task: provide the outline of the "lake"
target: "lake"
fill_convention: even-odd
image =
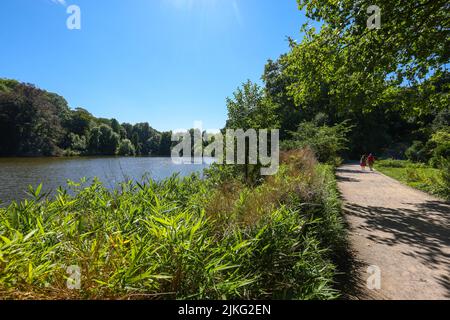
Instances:
[[[60,186],[67,187],[67,179],[77,182],[84,177],[90,180],[97,176],[107,188],[113,188],[119,183],[130,179],[140,181],[144,175],[155,180],[161,180],[178,173],[182,176],[187,176],[196,172],[200,173],[212,163],[214,159],[206,159],[202,165],[187,164],[179,165],[173,163],[171,158],[129,157],[84,157],[82,158],[0,158],[0,200],[4,203],[8,203],[14,200],[21,200],[26,198],[29,184],[35,187],[42,183],[44,192],[53,192]]]

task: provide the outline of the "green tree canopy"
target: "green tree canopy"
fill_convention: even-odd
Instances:
[[[88,146],[89,150],[92,154],[111,155],[115,155],[117,151],[119,144],[120,139],[119,135],[112,130],[112,128],[104,124],[103,124],[98,127],[93,128],[90,134]]]
[[[135,149],[131,141],[127,139],[125,139],[121,141],[118,148],[118,154],[122,156],[134,156],[135,154]]]

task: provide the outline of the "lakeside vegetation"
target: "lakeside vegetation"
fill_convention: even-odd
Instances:
[[[36,299],[90,299],[107,298],[248,299],[278,298],[295,299],[334,299],[340,294],[334,288],[336,269],[332,261],[341,249],[345,237],[340,215],[340,205],[332,167],[317,164],[311,151],[304,150],[283,154],[283,163],[278,174],[255,187],[248,186],[225,167],[214,167],[207,172],[208,178],[202,181],[198,176],[181,179],[174,177],[161,182],[148,181],[123,183],[119,190],[111,191],[98,182],[86,187],[73,182],[74,196],[61,189],[54,200],[43,199],[39,189],[30,191],[34,194],[34,200],[11,204],[8,208],[0,209],[0,295],[5,298]],[[82,278],[80,291],[67,288],[67,266],[80,266]]]

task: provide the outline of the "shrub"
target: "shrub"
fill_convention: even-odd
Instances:
[[[424,143],[420,141],[414,141],[411,147],[406,150],[405,153],[406,158],[411,161],[416,162],[426,162],[429,160],[429,156]]]
[[[406,170],[406,176],[407,182],[417,182],[422,180],[419,173],[415,168],[411,167],[407,167]]]
[[[77,157],[81,155],[82,154],[78,151],[76,151],[69,149],[65,149],[62,154],[65,157]]]
[[[444,130],[434,133],[430,141],[434,146],[432,153],[432,157],[430,161],[430,164],[435,167],[439,167],[441,163],[442,159],[450,158],[450,130]]]
[[[440,193],[441,193],[445,198],[450,199],[450,157],[446,158],[441,158],[440,165],[442,181],[442,185]]]
[[[378,166],[396,168],[404,168],[410,164],[407,161],[390,159],[385,159],[387,160],[379,160],[377,164]]]

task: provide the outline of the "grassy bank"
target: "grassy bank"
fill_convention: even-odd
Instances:
[[[449,187],[444,180],[443,171],[439,169],[433,168],[427,165],[418,163],[413,163],[409,161],[399,160],[381,160],[376,165],[376,169],[385,174],[409,186],[446,199],[450,199]]]
[[[89,186],[73,185],[75,197],[60,189],[56,199],[46,200],[41,198],[39,190],[33,190],[35,200],[12,204],[7,208],[0,209],[0,297],[30,299],[95,299],[102,298],[125,299],[239,299],[243,298],[334,299],[339,295],[334,288],[336,270],[333,259],[342,246],[344,234],[340,216],[340,208],[333,169],[328,166],[318,165],[309,151],[296,151],[285,155],[278,174],[255,187],[246,186],[238,179],[230,178],[223,166],[209,171],[207,179],[202,180],[195,176],[183,179],[174,177],[158,183],[151,181],[124,184],[113,192],[96,182]],[[81,272],[80,290],[71,290],[67,287],[69,266],[78,266]]]

